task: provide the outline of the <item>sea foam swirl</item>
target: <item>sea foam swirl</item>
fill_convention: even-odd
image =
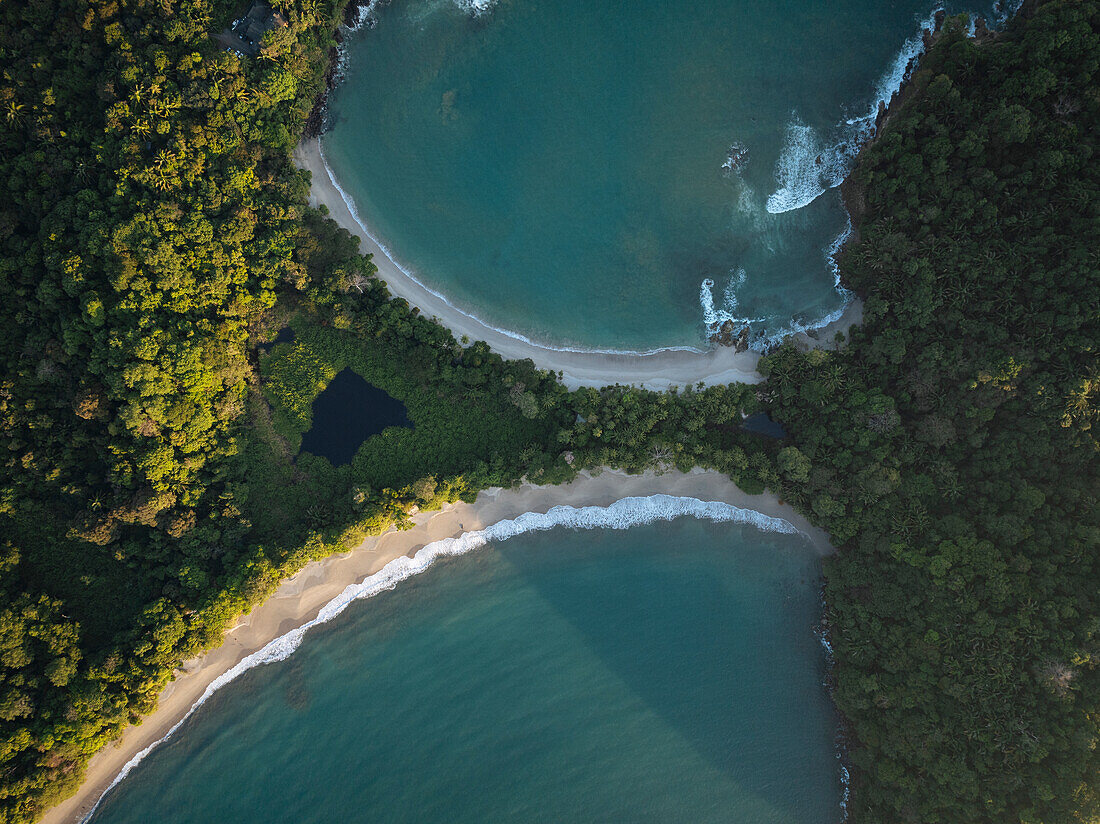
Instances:
[[[296,651],[311,628],[332,621],[353,603],[392,589],[405,580],[426,571],[437,559],[463,555],[495,542],[499,542],[526,533],[563,527],[577,529],[611,528],[622,529],[689,516],[709,521],[747,524],[769,532],[795,534],[799,531],[788,521],[721,502],[658,494],[646,497],[625,497],[605,507],[594,506],[578,507],[559,505],[544,513],[526,512],[513,519],[502,520],[485,528],[427,544],[411,556],[398,557],[358,584],[349,585],[343,592],[324,606],[313,620],[273,640],[215,679],[181,719],[162,737],[138,753],[126,763],[92,808],[81,820],[81,824],[89,821],[109,792],[115,787],[160,744],[171,738],[180,728],[214,693],[254,667],[285,660]]]

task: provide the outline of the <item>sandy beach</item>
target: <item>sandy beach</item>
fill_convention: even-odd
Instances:
[[[617,383],[638,386],[657,391],[697,384],[720,385],[733,382],[756,383],[763,379],[756,369],[760,354],[752,351],[738,353],[733,348],[717,346],[707,352],[664,350],[651,353],[610,353],[560,350],[542,346],[502,332],[461,311],[442,296],[421,285],[398,266],[355,218],[342,197],[323,160],[318,139],[302,141],[295,153],[295,163],[312,174],[310,202],[315,207],[323,204],[337,223],[361,239],[361,251],[371,253],[378,270],[378,278],[384,281],[393,295],[404,298],[428,317],[435,318],[458,338],[485,341],[497,353],[509,359],[531,359],[539,368],[560,373],[563,383],[570,389],[588,386],[600,387]],[[794,338],[809,346],[831,343],[837,331],[844,331],[861,320],[862,306],[856,301],[851,304],[839,320],[810,334],[801,333]]]
[[[186,664],[160,697],[158,708],[139,725],[128,728],[119,740],[92,757],[84,783],[75,795],[49,811],[42,820],[46,824],[76,824],[88,813],[126,763],[138,753],[160,739],[182,719],[215,679],[273,640],[315,619],[320,609],[352,585],[360,582],[402,555],[412,555],[426,544],[480,529],[527,512],[544,513],[555,506],[607,506],[623,498],[662,494],[725,503],[788,521],[823,555],[831,552],[828,535],[770,494],[746,495],[721,473],[702,471],[630,475],[612,469],[593,474],[585,472],[571,483],[558,486],[522,485],[513,489],[495,488],[481,492],[473,504],[460,503],[414,516],[414,527],[406,531],[392,531],[366,540],[357,549],[312,563],[281,585],[274,595],[238,622],[221,646]]]

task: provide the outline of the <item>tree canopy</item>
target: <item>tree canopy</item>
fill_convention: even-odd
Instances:
[[[0,822],[29,822],[77,786],[89,756],[149,710],[180,662],[220,642],[225,627],[306,563],[406,522],[410,512],[520,481],[564,482],[586,467],[718,469],[750,493],[772,489],[830,531],[840,552],[827,566],[826,602],[836,704],[845,718],[853,822],[1052,822],[1096,820],[1100,498],[1096,435],[1100,108],[1100,10],[1095,0],[1029,2],[1004,34],[967,38],[965,20],[950,17],[845,189],[857,232],[839,260],[842,280],[864,299],[864,325],[835,353],[784,345],[761,362],[767,383],[656,393],[620,386],[567,392],[553,375],[463,341],[389,294],[353,237],[307,203],[308,179],[291,158],[329,69],[343,4],[296,0],[281,7],[289,25],[266,34],[256,60],[221,51],[211,38],[241,9],[205,0],[39,0],[0,4],[0,173],[9,185],[0,209],[0,419],[5,447],[0,473]],[[297,451],[316,394],[347,367],[404,401],[417,427],[368,438],[348,467]],[[744,415],[767,410],[789,434],[779,441],[743,429]],[[265,346],[289,322],[295,340]]]

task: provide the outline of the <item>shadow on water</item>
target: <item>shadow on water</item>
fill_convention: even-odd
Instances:
[[[823,785],[805,777],[830,775],[835,763],[811,742],[818,730],[820,713],[832,718],[831,704],[824,690],[824,655],[812,630],[819,619],[820,562],[809,549],[790,544],[790,537],[756,533],[749,544],[730,550],[744,555],[739,573],[752,587],[713,575],[692,541],[682,541],[683,529],[730,529],[727,525],[718,526],[678,521],[658,560],[644,554],[629,565],[605,562],[613,553],[632,553],[629,546],[605,540],[605,530],[584,533],[583,556],[547,575],[547,564],[561,564],[529,545],[533,536],[496,545],[496,550],[555,610],[584,636],[590,649],[657,716],[670,725],[712,767],[794,821],[803,813],[796,796]],[[697,674],[691,690],[684,690],[684,670]],[[770,567],[784,569],[781,575],[759,574]],[[729,707],[749,708],[745,711],[729,712]]]
[[[327,458],[334,466],[349,465],[364,440],[390,427],[414,428],[404,404],[349,369],[343,369],[315,400],[312,407],[312,427],[303,437],[301,450]]]
[[[296,821],[398,822],[707,821],[826,824],[840,818],[832,775],[830,711],[815,664],[822,652],[810,630],[818,615],[819,559],[794,538],[682,519],[625,533],[599,529],[564,537],[561,530],[521,536],[464,557],[439,561],[439,567],[385,592],[322,628],[287,662],[253,669],[213,699],[107,799],[96,823]],[[630,787],[633,778],[661,781],[666,766],[671,780],[663,787]],[[681,757],[682,744],[706,762]],[[667,814],[683,803],[683,819]],[[656,765],[652,756],[680,759]]]

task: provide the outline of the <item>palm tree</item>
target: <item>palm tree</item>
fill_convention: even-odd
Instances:
[[[673,452],[668,446],[662,445],[656,445],[651,449],[650,454],[651,462],[658,474],[662,473],[668,470],[671,466],[673,458]]]
[[[14,124],[22,121],[23,117],[22,113],[25,106],[13,100],[8,102],[5,114],[8,122]]]

